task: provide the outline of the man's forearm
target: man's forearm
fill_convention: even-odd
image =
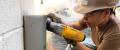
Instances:
[[[72,27],[78,30],[82,30],[88,27],[87,26],[83,21],[76,21],[76,22],[64,23],[64,22],[62,23],[68,26]]]
[[[87,47],[81,43],[79,43],[81,42],[77,43],[76,48],[77,46],[77,50],[93,50]]]

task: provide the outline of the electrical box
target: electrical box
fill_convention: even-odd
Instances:
[[[24,38],[25,44],[24,42],[25,46],[25,50],[46,50],[46,17],[43,15],[25,15],[24,18]]]

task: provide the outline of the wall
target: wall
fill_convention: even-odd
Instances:
[[[22,20],[22,16],[20,6],[20,0],[0,0],[0,50],[23,50],[23,31],[22,24],[23,26]]]

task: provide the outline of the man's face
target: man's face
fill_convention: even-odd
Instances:
[[[94,27],[97,26],[102,23],[105,19],[102,17],[106,15],[105,14],[104,12],[106,11],[102,10],[96,10],[98,11],[93,11],[86,14],[85,14],[84,18],[84,22],[90,27]]]

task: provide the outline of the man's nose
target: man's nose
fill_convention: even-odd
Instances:
[[[88,21],[86,20],[83,21],[86,23],[88,23]]]
[[[83,20],[86,24],[89,24],[89,22],[87,18]]]
[[[84,22],[87,22],[88,20],[89,19],[85,17],[84,20]]]

